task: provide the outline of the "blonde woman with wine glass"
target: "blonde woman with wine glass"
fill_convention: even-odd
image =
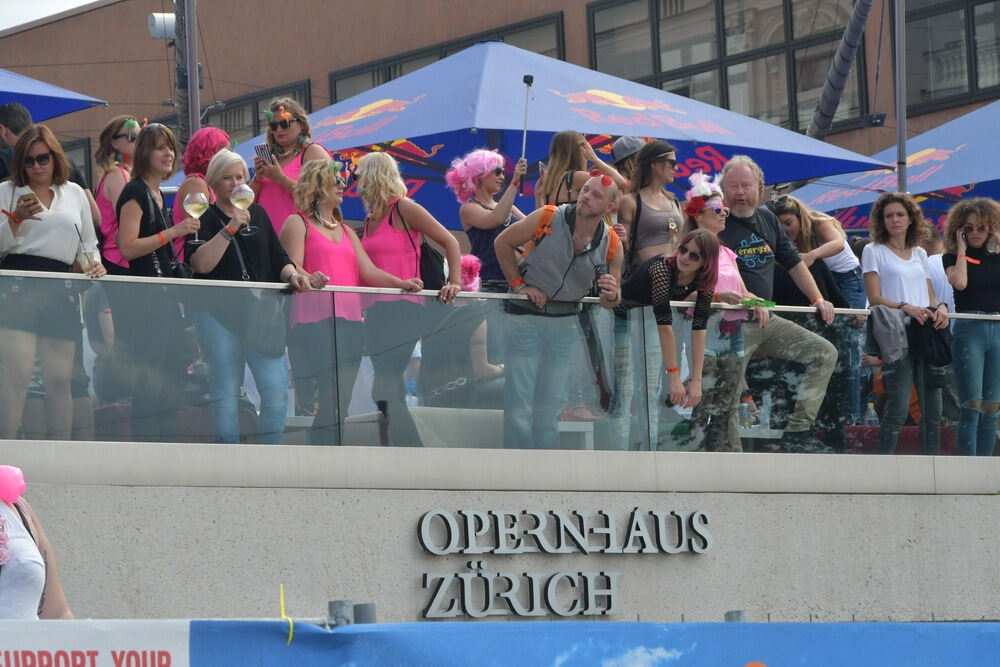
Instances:
[[[328,279],[321,271],[308,275],[299,272],[284,250],[263,207],[255,203],[247,185],[248,171],[242,156],[223,148],[209,162],[206,179],[216,198],[202,215],[200,237],[206,241],[200,245],[192,245],[193,235],[188,238],[188,256],[198,279],[287,283],[293,290],[301,292],[323,287]],[[222,300],[216,289],[214,298],[203,301],[197,320],[200,344],[208,366],[210,405],[214,434],[221,443],[239,442],[238,403],[245,366],[249,366],[261,398],[256,442],[278,444],[283,437],[288,395],[288,380],[281,343],[276,345],[282,352],[263,348],[243,335],[248,329],[263,323],[250,321],[249,290],[239,290],[233,299]],[[258,231],[250,234],[242,233],[251,225]]]

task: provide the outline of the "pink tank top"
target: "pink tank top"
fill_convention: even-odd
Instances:
[[[307,229],[304,249],[302,269],[308,273],[321,271],[329,277],[329,284],[337,286],[360,286],[360,273],[358,260],[349,234],[344,230],[340,241],[336,242],[314,229],[310,223],[306,222]],[[311,323],[323,321],[334,316],[351,321],[361,321],[361,295],[356,293],[307,292],[296,294],[292,300],[290,320],[293,326],[297,323]],[[306,221],[308,216],[295,210]]]
[[[287,217],[295,211],[292,195],[279,184],[269,179],[264,179],[257,196],[257,203],[265,209],[271,221],[275,232],[280,236],[281,229]],[[303,147],[302,152],[282,168],[282,172],[293,181],[297,181],[301,170],[305,151],[307,147]]]
[[[101,254],[107,261],[124,268],[128,268],[129,264],[123,257],[116,243],[116,236],[119,226],[115,211],[115,202],[111,202],[105,194],[104,189],[105,179],[110,172],[106,172],[99,182],[95,199],[101,216],[100,227],[102,242]],[[130,180],[130,175],[124,167],[119,165],[118,167],[126,183]]]
[[[420,233],[412,229],[408,232],[393,227],[389,219],[400,199],[394,199],[389,203],[387,215],[374,225],[366,224],[365,231],[362,241],[362,246],[374,264],[379,268],[403,280],[419,278],[420,250]],[[364,295],[364,307],[369,307],[373,302],[389,300],[391,301],[403,299],[422,304],[422,298],[413,296]]]
[[[729,291],[741,293],[739,268],[736,262],[736,254],[728,247],[720,245],[718,261],[718,275],[715,292],[724,292]],[[745,319],[748,311],[742,310],[723,310],[723,319],[732,321]]]

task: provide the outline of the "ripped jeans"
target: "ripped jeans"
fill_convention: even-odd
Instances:
[[[954,325],[953,360],[961,409],[958,430],[958,452],[963,455],[992,456],[997,438],[997,413],[987,414],[985,409],[989,403],[1000,404],[1000,322],[994,321],[956,319]],[[968,406],[972,402],[979,402],[979,407]]]

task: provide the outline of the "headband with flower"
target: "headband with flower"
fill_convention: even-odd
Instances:
[[[721,174],[711,178],[700,170],[690,176],[688,180],[692,187],[685,194],[688,203],[685,207],[685,213],[692,217],[696,216],[704,209],[706,201],[714,197],[724,197],[719,183]]]

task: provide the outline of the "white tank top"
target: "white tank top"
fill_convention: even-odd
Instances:
[[[850,247],[846,238],[843,242],[844,246],[839,253],[831,257],[823,258],[823,260],[831,272],[840,273],[845,273],[851,271],[860,266],[860,262]]]
[[[37,612],[45,582],[45,565],[38,548],[23,523],[17,511],[5,502],[0,501],[0,517],[4,522],[4,531],[7,537],[6,549],[8,556],[7,562],[0,567],[0,619],[37,620]]]

